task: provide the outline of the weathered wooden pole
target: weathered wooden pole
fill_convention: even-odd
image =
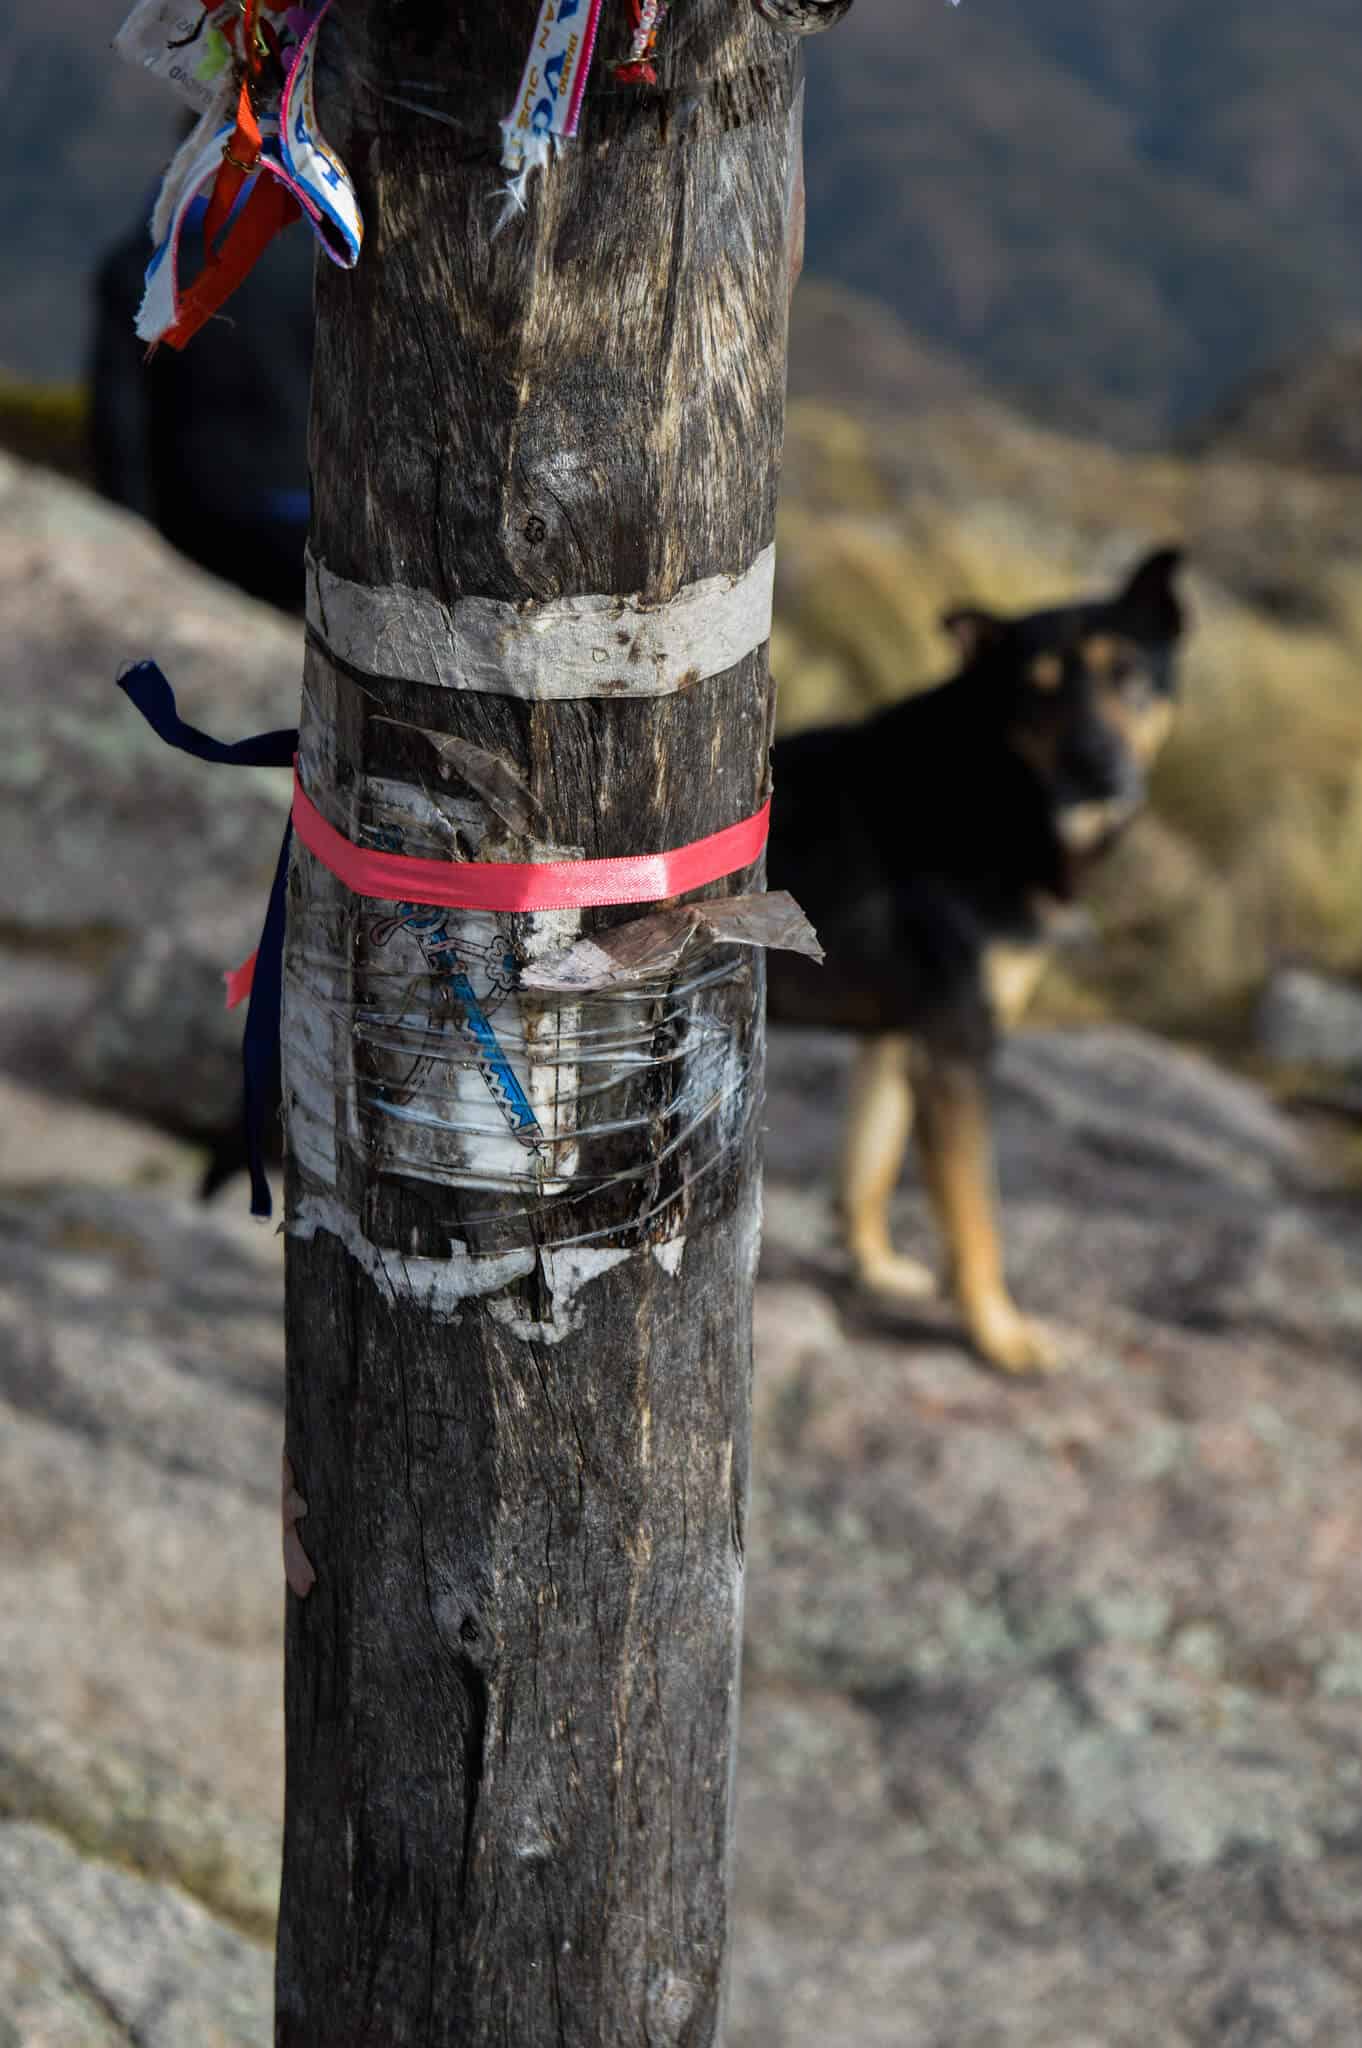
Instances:
[[[633,981],[607,959],[565,994],[529,994],[518,977],[584,933],[622,929],[649,907],[486,915],[358,897],[302,847],[291,870],[285,1000],[291,1584],[287,1630],[287,1806],[275,2035],[280,2048],[711,2044],[718,2038],[727,1923],[762,1085],[761,953],[702,940]],[[798,147],[797,43],[746,0],[676,0],[659,45],[657,87],[621,85],[598,58],[577,141],[528,182],[525,208],[502,227],[497,122],[514,103],[537,0],[349,0],[326,130],[356,177],[368,234],[355,272],[320,271],[313,427],[314,515],[300,778],[324,820],[354,845],[435,861],[620,858],[683,846],[753,817],[766,795],[772,706],[766,646]],[[605,60],[628,47],[628,10],[610,0],[601,25]],[[686,901],[760,888],[758,861]]]

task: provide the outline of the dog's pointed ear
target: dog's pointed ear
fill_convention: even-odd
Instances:
[[[956,606],[943,613],[940,623],[943,629],[953,640],[963,665],[968,666],[982,655],[999,645],[1009,632],[1009,621],[981,608],[970,606]]]
[[[1175,640],[1183,629],[1184,612],[1174,586],[1174,580],[1183,563],[1183,552],[1179,547],[1165,546],[1151,553],[1136,566],[1117,600],[1117,608],[1148,636],[1163,640]]]

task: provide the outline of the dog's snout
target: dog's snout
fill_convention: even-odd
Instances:
[[[1140,767],[1121,735],[1095,714],[1075,725],[1066,736],[1059,757],[1060,782],[1069,801],[1109,801],[1136,802],[1143,796],[1143,778]]]

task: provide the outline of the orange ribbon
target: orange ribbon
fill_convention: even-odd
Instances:
[[[272,175],[260,174],[255,188],[248,197],[221,251],[210,250],[201,274],[180,298],[177,322],[160,337],[170,346],[180,351],[248,275],[267,245],[300,215],[300,206],[288,188]]]

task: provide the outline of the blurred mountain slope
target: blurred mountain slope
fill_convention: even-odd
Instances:
[[[1049,417],[1144,439],[1207,408],[1226,385],[1362,309],[1362,254],[1353,228],[1362,198],[1362,40],[1347,0],[1304,0],[1290,11],[1263,0],[1208,11],[1157,0],[967,0],[956,10],[937,0],[859,0],[845,23],[811,47],[807,114],[810,270],[884,298],[916,329]]]
[[[1190,449],[1255,458],[1335,475],[1362,476],[1362,326],[1341,332],[1322,347],[1293,355],[1237,387],[1189,439]]]
[[[97,259],[149,205],[152,187],[170,152],[180,104],[170,91],[118,59],[109,46],[128,9],[121,0],[48,0],[44,7],[7,9],[0,44],[0,92],[7,112],[0,148],[0,245],[4,252],[4,291],[0,298],[0,366],[32,376],[69,377],[81,370],[86,347],[88,280]]]
[[[811,44],[807,116],[810,273],[882,300],[931,346],[1057,423],[1148,441],[1207,412],[1232,383],[1362,313],[1362,249],[1353,227],[1362,207],[1362,47],[1353,0],[1245,0],[1218,10],[1126,0],[860,0],[842,25]],[[97,252],[128,227],[165,154],[177,103],[109,51],[125,0],[51,0],[15,16],[0,47],[0,77],[9,115],[0,149],[0,232],[8,259],[0,319],[0,363],[29,375],[72,376],[82,360],[85,277]]]

